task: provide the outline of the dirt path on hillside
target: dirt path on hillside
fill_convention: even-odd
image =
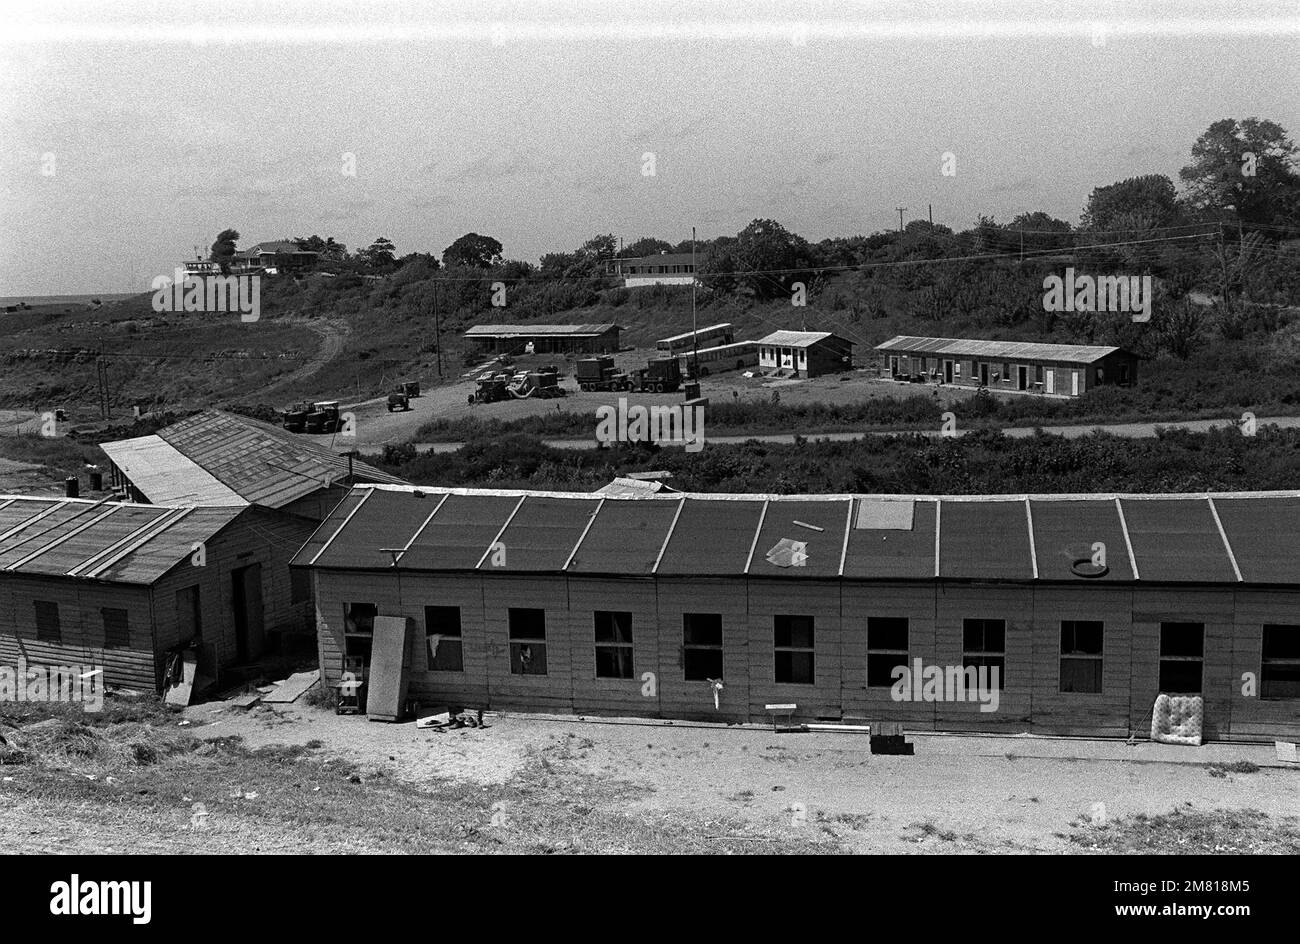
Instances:
[[[271,404],[275,404],[276,391],[306,380],[325,369],[333,360],[341,354],[351,333],[351,327],[343,320],[329,319],[281,318],[281,322],[306,328],[320,337],[321,343],[315,353],[299,367],[256,393],[258,397]]]

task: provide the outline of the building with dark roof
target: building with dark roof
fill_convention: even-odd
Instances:
[[[245,250],[237,250],[231,260],[231,271],[238,274],[254,274],[258,273],[277,274],[283,271],[291,271],[309,268],[317,262],[319,255],[316,251],[302,249],[297,243],[285,240],[275,240],[256,244]]]
[[[224,668],[258,658],[268,635],[296,628],[311,618],[309,584],[287,566],[302,541],[301,532],[277,514],[245,505],[180,507],[79,499],[0,496],[0,665],[93,665],[103,669],[105,683],[149,690],[160,688],[169,654],[188,646],[196,653],[199,673],[215,681]]]
[[[339,502],[352,484],[363,482],[406,484],[402,479],[280,428],[251,418],[210,409],[180,421],[152,435],[105,443],[101,447],[110,459],[111,484],[133,500],[157,504],[256,505],[319,521]]]
[[[465,336],[481,354],[498,353],[519,354],[525,352],[530,344],[534,353],[560,353],[611,354],[619,351],[619,326],[614,324],[571,324],[557,325],[535,324],[491,324],[473,326],[465,332]]]
[[[853,342],[829,332],[780,330],[769,334],[758,341],[758,364],[760,371],[784,376],[805,378],[852,369]]]
[[[1094,387],[1109,384],[1126,386],[1137,382],[1139,356],[1117,347],[1006,341],[970,340],[898,336],[875,347],[884,355],[883,375],[899,380],[922,381],[999,390],[1028,392],[1061,397],[1075,397]]]
[[[734,721],[765,720],[767,703],[796,703],[795,718],[900,722],[911,728],[1126,736],[1148,732],[1158,693],[1202,695],[1207,738],[1297,737],[1300,730],[1300,555],[1290,538],[1300,527],[1300,492],[1175,495],[934,496],[606,494],[363,486],[355,488],[305,544],[291,565],[311,572],[322,672],[336,682],[347,658],[363,669],[371,651],[375,616],[406,617],[415,641],[410,656],[412,698],[496,708]],[[1001,674],[1000,701],[993,713],[974,701],[896,700],[894,669],[917,662],[960,672],[981,667]],[[1245,695],[1244,672],[1259,683]],[[713,679],[724,683],[715,708]]]

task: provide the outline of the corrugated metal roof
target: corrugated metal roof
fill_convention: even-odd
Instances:
[[[358,486],[353,494],[379,498],[372,514],[351,498],[340,505],[293,562],[308,566],[326,544],[317,566],[368,568],[393,565],[377,548],[412,546],[397,566],[417,570],[491,569],[486,555],[497,538],[507,552],[504,570],[620,575],[721,576],[927,580],[938,578],[988,581],[1238,583],[1282,585],[1300,585],[1300,552],[1289,540],[1300,526],[1300,492],[1157,495],[914,496],[662,494],[637,498],[514,490],[422,489],[423,499],[410,487]],[[1105,544],[1107,573],[1091,578],[1074,566],[1092,558],[1097,543]],[[911,525],[890,503],[911,507]],[[446,500],[430,520],[429,512],[444,494]]]
[[[1272,499],[1264,502],[1243,498],[1217,498],[1212,500],[1244,581],[1250,583],[1293,583],[1296,579],[1297,564],[1296,535],[1300,534],[1300,497]]]
[[[763,515],[765,503],[759,495],[746,500],[718,501],[694,497],[687,497],[663,552],[656,574],[668,576],[720,576],[744,574],[757,527]]]
[[[781,346],[796,347],[806,347],[833,336],[831,332],[813,332],[782,330],[778,330],[760,339],[758,343]]]
[[[917,499],[905,502],[911,506],[911,528],[907,530],[888,528],[871,528],[855,527],[850,531],[843,576],[853,578],[898,579],[910,580],[933,579],[935,570],[935,534],[936,502]]]
[[[845,535],[851,501],[846,499],[823,501],[790,502],[777,499],[768,502],[748,570],[749,575],[762,576],[834,577],[839,575],[844,551]],[[798,547],[789,564],[777,547],[783,539]]]
[[[1033,579],[1033,562],[1031,557],[1027,512],[1023,502],[943,502],[939,508],[940,560],[939,576],[966,579],[987,579],[1024,580]]]
[[[520,504],[520,497],[486,494],[464,495],[450,494],[416,537],[410,548],[401,560],[399,566],[415,569],[446,570],[473,570],[483,559],[491,566],[501,561],[501,556],[489,554],[495,540]],[[426,519],[434,501],[438,499],[437,494],[429,494],[417,509],[412,509],[409,520],[413,534]],[[508,552],[504,561],[510,561]]]
[[[87,500],[0,496],[0,572],[28,575],[69,576],[135,584],[151,584],[192,554],[193,544],[211,540],[243,511],[244,506],[198,507],[185,508]]]
[[[1052,344],[1048,343],[957,339],[897,336],[877,346],[875,350],[893,352],[943,355],[987,357],[991,359],[1056,361],[1070,363],[1090,363],[1123,349],[1116,347]]]
[[[471,327],[465,333],[465,337],[515,337],[550,336],[573,337],[596,337],[618,327],[614,324],[531,325],[523,324],[486,324]]]
[[[1235,573],[1225,545],[1207,501],[1203,498],[1181,502],[1120,499],[1141,580],[1227,583],[1235,581]],[[1285,555],[1295,562],[1295,554]]]
[[[572,558],[567,570],[576,573],[602,573],[615,572],[633,575],[648,575],[652,573],[682,502],[652,501],[604,501]]]
[[[504,549],[504,560],[495,564],[487,558],[478,568],[508,572],[531,571],[564,571],[603,500],[589,496],[580,499],[552,497],[541,492],[526,497],[497,540]]]
[[[1098,551],[1103,552],[1107,570],[1101,576],[1089,579],[1108,582],[1133,580],[1133,574],[1118,506],[1114,500],[1099,500],[1066,502],[1030,501],[1038,576],[1042,579],[1072,579],[1076,563],[1087,561],[1084,570],[1089,571],[1091,562]]]
[[[246,505],[247,501],[156,434],[132,439],[104,443],[101,447],[111,460],[151,502],[162,504]]]
[[[348,458],[281,428],[246,417],[209,409],[161,430],[154,436],[103,444],[110,457],[121,456],[137,470],[134,475],[119,465],[144,496],[156,504],[229,504],[235,499],[276,509],[348,478]],[[402,479],[358,461],[352,465],[355,481],[406,484]]]

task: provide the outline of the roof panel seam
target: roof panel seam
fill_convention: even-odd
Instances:
[[[1212,497],[1207,494],[1206,499],[1233,570],[1238,582],[1245,582],[1228,537],[1225,530]]]
[[[396,566],[414,543],[433,518],[445,503],[449,496],[444,494],[441,499],[419,527],[416,530],[394,559],[392,563]]]
[[[1122,532],[1125,542],[1134,580],[1139,580],[1140,576],[1137,563],[1126,520],[1122,506],[1121,499],[1117,497],[1114,499],[1119,518]]]
[[[33,561],[58,546],[113,514],[122,506],[114,505],[100,515],[85,522],[26,556],[5,567],[6,571],[16,571],[23,566]]]
[[[837,576],[843,576],[847,558],[847,551],[852,530],[854,505],[854,498],[848,498],[848,513],[846,518],[845,533]]]
[[[594,510],[590,515],[587,523],[577,540],[573,548],[560,571],[566,571],[576,556],[585,538],[589,532],[606,500],[603,496]]]
[[[190,509],[166,509],[164,513],[152,519],[123,538],[100,551],[67,571],[67,576],[79,576],[81,571],[86,570],[86,576],[93,577],[136,550],[155,537],[173,522],[186,515]]]
[[[651,569],[651,574],[656,574],[670,541],[678,521],[682,513],[687,499],[683,498],[678,501],[678,506],[668,530],[660,550]]]
[[[52,514],[70,503],[66,501],[58,501],[49,507],[0,534],[0,542],[3,542],[33,524]]]
[[[934,569],[934,577],[939,578],[941,574],[941,518],[942,500],[936,500],[935,505],[935,537],[934,556],[935,560]]]
[[[747,576],[752,562],[759,538],[760,538],[770,500],[765,499],[763,505],[745,565],[743,572]]]
[[[1030,557],[1032,568],[1032,573],[1035,580],[1039,579],[1039,571],[1036,553],[1036,546],[1031,506],[1029,498],[1026,496],[1024,501],[1025,505]]]
[[[481,566],[498,542],[528,497],[527,495],[522,495],[514,508],[481,556],[475,565],[474,569],[477,570]]]
[[[369,489],[362,497],[355,507],[351,510],[335,532],[329,537],[312,559],[309,566],[315,565],[318,560],[340,534],[344,531],[351,520],[357,513],[370,497],[374,494],[374,489]]]

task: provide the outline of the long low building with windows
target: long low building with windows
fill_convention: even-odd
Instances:
[[[766,720],[768,704],[793,704],[795,719],[897,721],[914,729],[1146,736],[1159,693],[1203,695],[1205,737],[1248,739],[1300,736],[1300,554],[1290,536],[1300,531],[1300,492],[1169,495],[928,496],[655,494],[649,497],[374,485],[355,487],[300,551],[291,565],[311,572],[322,671],[334,683],[345,669],[366,673],[379,615],[407,620],[411,698],[494,708],[734,721]],[[997,710],[974,700],[944,700],[917,689],[900,701],[897,667],[998,670]]]
[[[1026,342],[898,336],[875,347],[884,356],[882,374],[896,380],[921,381],[1002,391],[1016,391],[1058,397],[1076,397],[1095,387],[1106,385],[1129,386],[1137,383],[1139,356],[1118,347]]]

